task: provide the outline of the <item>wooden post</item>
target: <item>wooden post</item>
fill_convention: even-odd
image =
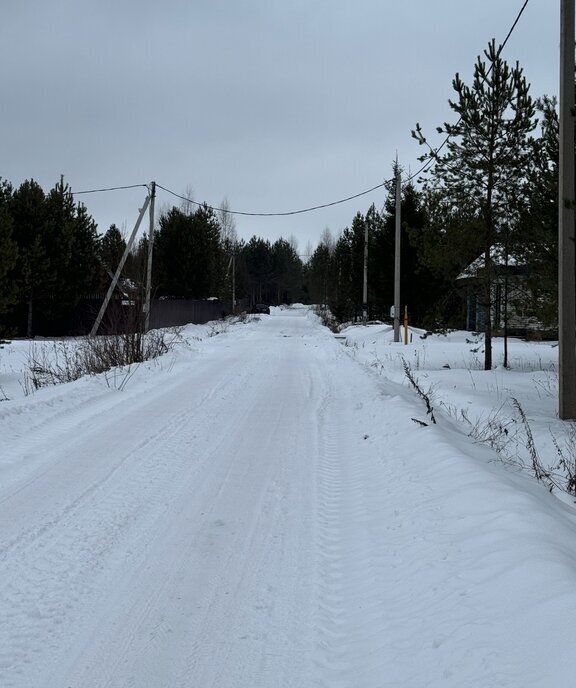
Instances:
[[[367,301],[368,297],[368,243],[369,237],[368,228],[368,224],[365,220],[364,245],[363,272],[363,295],[362,316],[364,325],[367,325],[368,315],[368,305]]]
[[[156,189],[156,183],[152,181],[150,187],[149,225],[148,242],[147,269],[145,302],[144,306],[145,320],[144,332],[148,332],[150,319],[151,292],[152,270],[153,245],[154,241],[154,212]]]
[[[400,260],[401,256],[401,180],[400,169],[396,158],[396,187],[395,210],[395,251],[394,274],[394,343],[400,342],[400,276],[401,264]]]
[[[559,183],[559,332],[559,417],[564,420],[576,419],[576,314],[575,207],[575,151],[574,147],[575,105],[575,0],[561,0],[560,83]]]

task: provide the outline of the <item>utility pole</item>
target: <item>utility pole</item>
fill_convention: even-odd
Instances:
[[[235,315],[236,307],[236,268],[235,264],[236,260],[236,243],[234,243],[232,258],[232,314]]]
[[[398,164],[398,159],[396,158],[395,170],[396,174],[395,221],[395,251],[394,274],[394,343],[400,343],[400,273],[401,265],[400,261],[401,253],[401,181],[400,168]]]
[[[147,267],[146,284],[145,305],[144,303],[145,321],[144,332],[148,332],[150,319],[151,295],[152,267],[153,248],[154,238],[154,213],[156,190],[156,184],[153,180],[150,185],[149,223],[148,244]]]
[[[368,222],[365,221],[364,244],[364,254],[363,277],[363,303],[362,307],[363,311],[363,322],[366,326],[368,318],[368,305],[367,301],[368,297],[368,241],[369,237],[368,226]]]
[[[232,297],[232,314],[235,314],[236,306],[236,265],[235,267],[236,259],[235,257],[237,244],[234,241],[232,244],[232,251],[228,265],[226,275],[228,275],[231,271]]]
[[[90,336],[96,335],[104,314],[120,276],[121,272],[131,248],[145,213],[150,201],[150,196],[147,196],[141,209],[137,220],[131,235],[128,241],[122,257],[110,284],[106,295],[95,322],[90,332]]]
[[[574,137],[575,115],[575,0],[561,0],[560,80],[559,177],[559,273],[558,277],[559,285],[559,417],[564,420],[576,419],[576,273],[575,222],[575,158]]]

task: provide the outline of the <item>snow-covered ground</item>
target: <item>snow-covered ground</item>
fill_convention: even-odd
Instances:
[[[14,342],[0,350],[0,429],[0,687],[5,688],[399,688],[556,688],[573,686],[576,673],[576,515],[572,498],[536,481],[531,474],[525,427],[511,398],[519,402],[543,464],[558,462],[553,438],[569,453],[571,426],[557,420],[556,348],[548,343],[511,342],[511,370],[481,371],[481,343],[462,333],[422,338],[415,330],[410,345],[394,344],[389,328],[380,325],[347,328],[338,340],[305,308],[291,308],[225,327],[187,327],[171,353],[130,371],[96,376],[26,394],[25,367],[30,343]],[[405,375],[403,358],[434,407],[435,425]]]
[[[450,419],[456,420],[461,431],[496,450],[502,460],[532,473],[532,456],[528,446],[528,435],[533,436],[536,456],[546,470],[551,472],[552,480],[547,482],[561,499],[567,483],[566,470],[560,465],[559,449],[565,459],[572,458],[573,467],[576,471],[576,424],[558,420],[558,342],[528,342],[513,338],[508,339],[508,368],[504,368],[504,341],[500,337],[493,340],[493,371],[485,372],[483,336],[467,332],[453,332],[443,335],[428,335],[425,331],[412,328],[408,329],[408,344],[404,346],[405,332],[401,328],[401,344],[394,344],[393,328],[376,324],[367,327],[357,326],[348,327],[340,333],[341,341],[351,349],[354,357],[391,381],[410,386],[406,374],[406,365],[419,388],[429,397],[436,419],[447,425]],[[426,407],[423,403],[418,419],[430,422],[426,415]]]

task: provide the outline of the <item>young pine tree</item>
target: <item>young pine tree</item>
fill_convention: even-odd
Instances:
[[[500,50],[493,39],[484,52],[484,60],[480,55],[475,65],[472,86],[466,85],[457,73],[453,81],[456,98],[448,103],[458,118],[455,124],[446,123],[437,130],[447,136],[444,153],[432,149],[422,159],[432,159],[435,164],[431,176],[425,183],[425,189],[445,198],[447,207],[452,208],[463,205],[471,208],[481,235],[483,266],[480,276],[482,283],[482,305],[485,316],[485,370],[492,368],[492,295],[494,276],[492,250],[511,221],[512,200],[522,194],[526,172],[531,162],[530,134],[536,126],[534,103],[529,94],[529,86],[518,63],[512,68],[500,57]],[[419,125],[412,134],[422,144],[429,145]]]

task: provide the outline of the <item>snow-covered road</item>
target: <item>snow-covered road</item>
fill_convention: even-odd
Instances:
[[[575,524],[564,504],[543,505],[535,488],[487,461],[487,453],[453,431],[419,427],[410,419],[423,411],[407,391],[364,368],[305,310],[282,310],[186,349],[134,376],[121,392],[96,379],[42,391],[29,400],[4,405],[1,418],[0,505],[2,520],[0,551],[0,687],[5,688],[374,688],[562,686],[558,678],[573,676],[572,639],[576,631],[575,550],[564,551]],[[553,668],[556,680],[546,683]]]

